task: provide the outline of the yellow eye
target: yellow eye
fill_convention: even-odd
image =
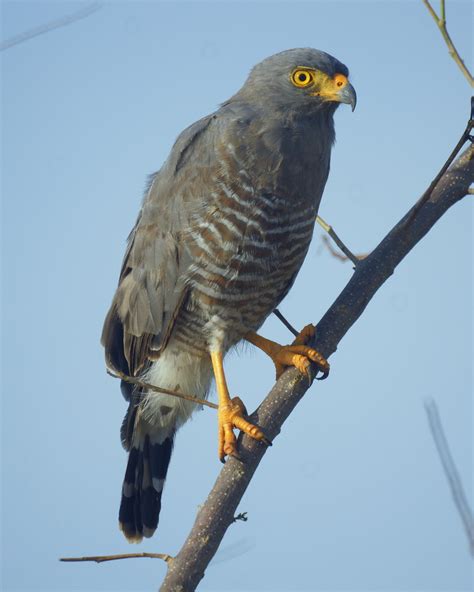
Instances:
[[[306,87],[310,85],[314,80],[314,73],[308,70],[297,69],[292,73],[291,80],[294,85],[298,87]]]

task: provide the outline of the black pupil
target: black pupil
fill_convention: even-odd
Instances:
[[[306,82],[307,78],[307,74],[303,73],[300,73],[298,77],[300,82]]]

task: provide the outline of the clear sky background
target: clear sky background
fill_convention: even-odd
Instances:
[[[329,52],[348,65],[359,100],[355,114],[343,105],[336,114],[337,143],[320,213],[356,252],[369,252],[424,191],[459,138],[468,117],[469,90],[421,1],[367,2],[110,2],[86,19],[13,47],[2,54],[3,132],[3,398],[2,549],[4,590],[156,590],[167,568],[161,561],[134,560],[102,564],[59,564],[58,557],[143,551],[177,553],[220,469],[216,453],[216,414],[209,409],[199,413],[178,435],[163,499],[160,527],[153,539],[130,547],[116,526],[126,456],[120,445],[119,427],[126,408],[117,381],[106,375],[99,341],[102,323],[114,292],[128,232],[134,224],[147,174],[159,168],[180,130],[213,110],[240,87],[252,65],[272,53],[291,47],[312,46]],[[472,197],[453,207],[398,268],[333,355],[331,378],[312,387],[269,450],[239,508],[250,518],[231,527],[200,588],[204,591],[296,590],[465,591],[472,589],[472,565],[465,536],[427,426],[422,400],[429,395],[437,401],[459,471],[472,500]],[[281,310],[296,327],[318,320],[351,277],[351,265],[340,263],[323,248],[318,230],[302,271]],[[230,387],[253,410],[273,385],[273,366],[263,353],[247,349],[226,360]],[[3,40],[87,5],[76,2],[17,2],[3,2]],[[472,4],[447,0],[449,29],[468,65],[472,65]],[[261,333],[286,343],[291,337],[275,317],[269,319]]]

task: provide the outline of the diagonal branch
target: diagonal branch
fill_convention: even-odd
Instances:
[[[344,254],[344,256],[342,256],[331,248],[329,241],[327,241],[327,237],[323,236],[323,240],[330,251],[334,256],[344,261],[347,260],[351,260],[356,267],[362,258],[365,258],[365,255],[361,257],[356,255],[351,252],[349,248],[345,245],[336,233],[331,225],[330,225],[323,219],[318,215],[317,220],[318,223],[332,239]]]
[[[474,79],[466,65],[465,65],[448,32],[446,27],[445,4],[445,0],[440,0],[440,15],[439,17],[428,0],[422,0],[430,14],[436,23],[447,46],[450,54],[471,86],[474,87]]]
[[[474,178],[474,148],[470,145],[441,178],[429,196],[418,202],[390,232],[367,258],[359,262],[351,279],[334,303],[319,322],[315,347],[327,358],[336,350],[340,341],[360,316],[376,292],[393,273],[396,267],[410,251],[429,231],[448,209],[465,196]],[[194,526],[179,553],[169,565],[166,577],[161,587],[161,592],[194,591],[201,580],[207,567],[232,521],[237,507],[252,478],[255,471],[267,448],[249,437],[239,435],[239,452],[241,460],[230,458],[220,473],[210,494],[198,513]],[[260,425],[271,440],[279,434],[284,422],[308,389],[308,382],[294,368],[285,372],[250,419]]]
[[[354,259],[348,256],[341,253],[333,247],[329,239],[325,234],[321,238],[323,243],[331,255],[342,262],[346,262],[350,260],[354,263]],[[353,255],[357,259],[357,263],[362,259],[367,258],[367,253]]]
[[[58,19],[51,21],[19,34],[0,43],[0,51],[3,51],[9,48],[51,31],[58,28],[66,26],[87,17],[101,8],[103,4],[102,2],[95,2],[83,8]]]
[[[453,459],[443,428],[441,420],[436,403],[431,397],[425,403],[425,408],[430,428],[439,456],[443,469],[450,487],[454,502],[462,522],[468,539],[471,554],[474,558],[474,518],[466,496],[462,482]]]

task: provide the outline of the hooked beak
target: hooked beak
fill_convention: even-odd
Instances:
[[[317,91],[312,94],[319,97],[324,101],[350,104],[353,112],[355,108],[357,100],[356,92],[354,88],[350,83],[347,77],[343,74],[338,73],[333,76],[325,76],[321,82]]]
[[[348,82],[347,82],[341,90],[337,94],[337,99],[339,102],[351,105],[352,111],[354,111],[356,106],[357,101],[357,97],[356,92],[353,86]]]

